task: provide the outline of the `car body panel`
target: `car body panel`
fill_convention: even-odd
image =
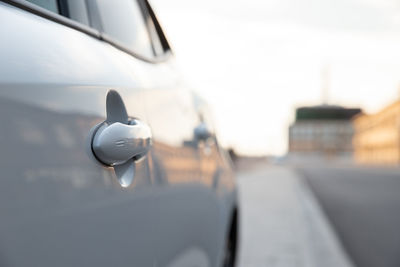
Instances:
[[[0,186],[0,266],[217,266],[221,261],[224,239],[231,211],[236,204],[236,195],[230,168],[216,146],[211,147],[212,153],[204,154],[204,147],[193,140],[193,131],[199,120],[192,96],[186,89],[175,69],[173,60],[157,64],[142,61],[107,43],[81,32],[9,5],[0,2],[0,34],[2,38],[0,45],[0,164],[1,173]],[[127,188],[120,187],[112,168],[102,166],[91,157],[89,134],[92,127],[105,120],[105,95],[113,88],[122,96],[129,115],[149,124],[154,134],[153,147],[145,159],[137,162],[133,184]]]

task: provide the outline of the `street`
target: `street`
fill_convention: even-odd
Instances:
[[[241,239],[239,257],[239,267],[274,266],[287,267],[291,266],[358,267],[400,267],[400,237],[398,228],[400,224],[400,173],[399,169],[341,166],[335,167],[313,166],[281,167],[264,165],[264,166],[239,172],[238,177],[241,206]]]
[[[356,265],[360,267],[396,267],[400,266],[400,237],[399,233],[400,219],[400,170],[383,168],[337,167],[308,167],[298,168],[299,173],[306,179],[327,215],[344,247],[351,257]]]
[[[240,200],[240,230],[239,267],[291,267],[295,266],[314,267],[353,267],[352,263],[344,252],[322,211],[306,184],[295,171],[289,168],[265,165],[260,167],[238,172],[238,183]]]

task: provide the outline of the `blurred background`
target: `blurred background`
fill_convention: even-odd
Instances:
[[[400,237],[398,233],[400,222],[400,101],[400,2],[396,0],[228,0],[152,0],[153,5],[175,50],[178,63],[195,91],[199,92],[211,105],[220,140],[230,152],[238,170],[238,180],[242,202],[242,222],[240,266],[400,266]]]
[[[216,1],[172,0],[153,0],[153,4],[175,50],[178,61],[187,78],[198,92],[206,98],[213,108],[221,141],[241,154],[252,155],[272,155],[281,156],[291,151],[288,127],[299,119],[296,115],[296,108],[325,105],[359,109],[368,114],[377,113],[398,99],[400,82],[400,3],[395,0],[251,0]],[[294,132],[302,130],[296,126]],[[347,121],[352,117],[344,116]]]

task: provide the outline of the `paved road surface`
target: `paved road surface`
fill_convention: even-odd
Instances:
[[[358,267],[400,267],[400,169],[341,167],[303,167],[298,169],[299,173],[303,174],[334,227],[345,248]]]
[[[238,176],[238,184],[240,192],[240,234],[239,267],[349,267],[353,266],[345,254],[321,208],[306,184],[295,172],[288,168],[265,166],[265,167],[241,172]]]

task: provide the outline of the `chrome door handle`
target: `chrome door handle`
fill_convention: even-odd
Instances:
[[[112,90],[108,92],[106,100],[106,107],[107,119],[103,122],[97,125],[91,129],[89,137],[90,147],[90,155],[94,157],[97,161],[108,167],[112,167],[121,186],[126,187],[132,184],[135,174],[136,162],[140,159],[144,158],[150,149],[152,142],[152,134],[149,126],[137,119],[129,119],[125,106],[121,97],[116,91]]]
[[[147,125],[135,119],[125,124],[118,122],[116,122],[109,125],[105,121],[97,130],[92,143],[92,147],[94,154],[99,161],[106,165],[113,166],[122,164],[131,159],[138,159],[143,156],[149,151],[151,143],[151,137],[152,137],[150,129]]]

